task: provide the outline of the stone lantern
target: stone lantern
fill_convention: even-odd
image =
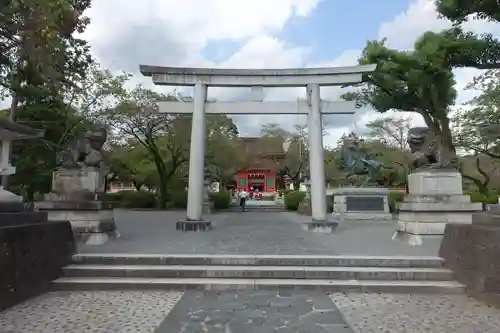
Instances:
[[[203,205],[203,214],[210,214],[211,209],[210,196],[210,186],[212,182],[212,177],[210,172],[208,168],[206,167],[205,166],[204,173],[204,187],[203,192],[204,190]]]
[[[310,192],[311,194],[310,187],[310,176],[309,171],[308,169],[305,173],[304,177],[304,184],[306,188],[306,200],[310,200]]]

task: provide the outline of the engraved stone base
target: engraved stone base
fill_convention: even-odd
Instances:
[[[332,216],[345,220],[392,220],[392,215],[389,210],[388,197],[389,190],[387,188],[353,187],[346,187],[342,188],[333,189],[334,203]]]
[[[338,222],[336,221],[307,221],[302,224],[302,226],[303,230],[322,233],[333,233],[337,230]]]
[[[183,231],[181,232],[192,231],[208,231],[212,229],[211,222],[212,221],[204,220],[195,221],[193,220],[181,220],[176,222],[176,230]]]
[[[405,197],[404,202],[398,204],[398,219],[396,230],[402,232],[415,235],[443,235],[447,223],[451,223],[472,224],[472,213],[483,211],[482,203],[471,203],[470,198],[462,193],[462,179],[460,173],[456,172],[448,172],[438,171],[430,172],[426,171],[409,175],[409,186],[410,194]]]

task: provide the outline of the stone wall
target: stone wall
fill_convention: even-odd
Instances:
[[[496,226],[469,224],[460,224],[450,223],[446,225],[439,255],[445,259],[446,266],[455,272],[457,280],[465,284],[470,292],[474,294],[500,294],[500,227]]]
[[[15,304],[47,291],[52,281],[60,276],[62,267],[70,263],[71,257],[75,250],[75,242],[70,223],[66,221],[48,222],[15,226],[0,227],[0,311]]]

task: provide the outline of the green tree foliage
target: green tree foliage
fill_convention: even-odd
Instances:
[[[123,96],[116,107],[111,108],[102,113],[102,118],[115,132],[118,137],[125,141],[134,141],[146,149],[148,157],[156,169],[158,178],[159,208],[165,208],[168,193],[167,188],[169,182],[181,165],[187,161],[187,143],[185,139],[186,135],[185,116],[170,117],[158,112],[158,101],[176,100],[173,95],[162,95],[139,86]]]
[[[442,150],[450,153],[454,151],[448,114],[450,110],[450,106],[454,104],[456,96],[455,83],[451,67],[446,58],[436,51],[438,46],[430,35],[425,35],[415,43],[415,51],[402,51],[386,48],[385,40],[368,42],[359,60],[360,64],[378,63],[377,70],[369,77],[366,84],[362,85],[360,90],[344,94],[343,99],[356,101],[359,105],[372,107],[377,111],[382,113],[391,110],[416,112],[423,117],[428,127],[432,129],[438,135]]]
[[[262,125],[261,131],[261,135],[263,138],[262,145],[270,145],[282,147],[285,142],[286,148],[287,148],[283,159],[275,159],[276,164],[279,168],[278,177],[282,177],[288,175],[293,183],[295,189],[298,189],[300,184],[305,178],[308,167],[308,138],[305,126],[297,125],[295,126],[294,131],[288,131],[282,128],[276,123]]]
[[[8,94],[13,95],[13,106],[31,96],[36,88],[46,90],[57,93],[61,87],[72,84],[71,78],[76,75],[83,76],[92,60],[90,56],[87,42],[76,37],[75,32],[82,33],[89,22],[88,18],[83,16],[83,12],[90,6],[90,0],[78,0],[74,1],[60,0],[37,1],[33,0],[7,0],[2,3],[0,13],[0,64],[0,84]]]
[[[465,21],[467,17],[472,14],[477,14],[478,18],[488,20],[500,21],[500,3],[496,0],[471,0],[467,1],[459,0],[436,0],[436,5],[438,12],[442,14],[445,17],[455,22],[461,23]]]
[[[454,22],[454,27],[437,34],[429,32],[428,35],[433,35],[435,39],[439,39],[440,52],[446,55],[450,64],[455,67],[474,67],[480,69],[489,69],[500,68],[500,41],[491,34],[477,34],[463,31],[461,24],[465,22],[472,14],[478,18],[498,22],[500,17],[500,3],[495,0],[472,0],[468,1],[456,0],[436,0],[436,6],[439,13],[444,17]]]
[[[470,87],[479,90],[480,94],[473,98],[469,103],[468,107],[457,111],[453,120],[455,125],[454,130],[454,137],[457,147],[460,147],[467,155],[462,160],[461,170],[464,178],[472,182],[479,192],[486,196],[492,184],[498,187],[498,181],[500,162],[500,110],[499,106],[500,80],[500,74],[498,70],[490,70],[485,73],[473,81]]]
[[[221,186],[225,186],[229,181],[233,180],[236,172],[245,167],[245,157],[240,150],[241,147],[238,141],[238,130],[236,125],[233,120],[225,115],[207,115],[206,120],[206,142],[205,163],[213,179],[220,182]]]

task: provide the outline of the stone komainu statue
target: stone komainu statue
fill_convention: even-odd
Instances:
[[[458,165],[456,153],[444,148],[439,142],[439,138],[435,135],[433,131],[426,127],[414,127],[409,130],[407,140],[411,151],[410,162],[410,166],[412,170],[423,169],[443,169],[456,170]]]
[[[58,161],[61,167],[69,169],[90,167],[103,168],[104,166],[102,154],[102,148],[107,138],[107,132],[105,128],[101,127],[94,130],[88,131],[82,136],[76,139],[66,150],[61,152],[58,157]]]

